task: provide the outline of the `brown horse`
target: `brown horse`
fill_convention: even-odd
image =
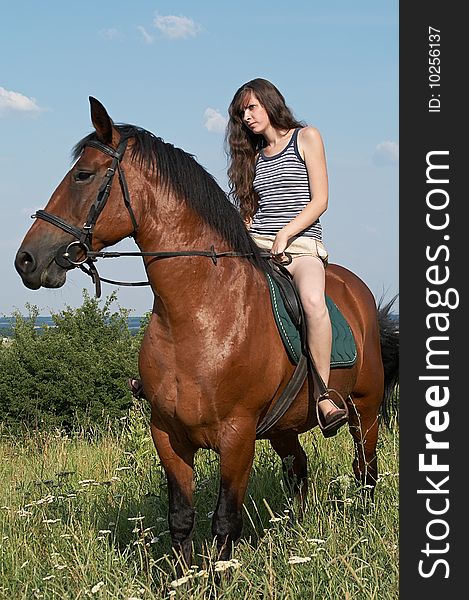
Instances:
[[[140,350],[139,368],[145,394],[151,405],[151,433],[167,477],[169,493],[169,524],[173,546],[186,564],[190,565],[191,540],[194,523],[193,490],[194,453],[200,448],[211,449],[220,455],[220,489],[212,526],[221,559],[227,560],[242,529],[242,507],[255,452],[256,427],[273,406],[296,369],[286,354],[273,316],[265,272],[270,267],[249,236],[238,213],[216,182],[190,155],[142,129],[129,125],[115,125],[100,102],[90,97],[93,132],[74,146],[75,161],[26,235],[14,263],[27,288],[63,286],[67,270],[85,261],[93,270],[96,252],[132,235],[143,257],[154,298],[152,315]],[[389,307],[378,309],[371,291],[354,273],[333,263],[327,269],[327,293],[343,313],[353,331],[358,355],[353,367],[332,369],[329,384],[348,400],[350,430],[356,449],[353,465],[355,476],[364,485],[373,489],[378,477],[376,452],[379,414],[397,384],[398,334],[390,328]],[[309,382],[307,378],[292,405],[278,422],[264,434],[280,457],[294,456],[287,473],[305,498],[307,478],[307,458],[297,435],[318,425]]]

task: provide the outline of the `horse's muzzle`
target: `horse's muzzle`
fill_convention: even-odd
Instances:
[[[56,288],[60,287],[65,283],[66,275],[66,270],[63,266],[56,263],[53,256],[47,260],[39,260],[38,256],[30,249],[20,248],[16,255],[14,263],[16,269],[20,276],[25,286],[30,289],[36,290],[41,287]]]

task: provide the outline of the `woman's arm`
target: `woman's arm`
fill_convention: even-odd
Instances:
[[[311,193],[311,199],[307,206],[291,221],[278,232],[272,248],[272,254],[278,254],[283,253],[290,239],[311,225],[326,211],[328,204],[328,180],[325,153],[322,137],[317,129],[313,127],[307,127],[299,131],[298,140],[298,149],[306,165]]]

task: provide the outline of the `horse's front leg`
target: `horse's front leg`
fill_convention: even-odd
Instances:
[[[193,472],[195,448],[188,445],[183,445],[166,432],[161,430],[152,421],[151,430],[154,443],[167,477],[169,502],[168,519],[171,538],[176,560],[176,569],[179,576],[191,565],[192,537],[195,521],[195,511],[193,505]]]
[[[217,505],[212,522],[212,533],[216,539],[218,554],[218,560],[229,560],[233,545],[241,536],[243,524],[242,512],[244,499],[254,457],[255,443],[255,430],[256,424],[248,420],[232,420],[225,428],[220,437],[221,443],[219,448],[220,460],[220,487]]]

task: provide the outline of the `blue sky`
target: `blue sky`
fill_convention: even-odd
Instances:
[[[18,0],[3,5],[0,26],[0,205],[4,230],[0,242],[0,315],[10,315],[15,308],[23,312],[27,302],[37,305],[42,315],[81,303],[83,287],[93,291],[89,277],[78,271],[69,274],[67,284],[59,290],[26,290],[12,265],[16,251],[31,224],[30,215],[45,204],[70,165],[70,148],[91,130],[88,96],[95,96],[105,105],[114,121],[136,124],[195,155],[198,161],[227,189],[223,131],[228,106],[237,87],[256,76],[269,79],[281,90],[296,116],[321,130],[326,149],[330,185],[329,208],[322,220],[330,261],[341,264],[362,277],[376,297],[398,294],[398,1],[350,0],[240,0],[234,3],[207,0],[162,2],[152,1],[81,0],[80,4],[53,0],[35,1]],[[100,273],[105,277],[134,280],[145,278],[140,259],[125,258],[99,262]],[[118,302],[138,316],[150,309],[153,300],[148,288],[118,289]],[[119,245],[120,249],[135,249],[129,239]],[[105,295],[115,288],[103,284]]]

